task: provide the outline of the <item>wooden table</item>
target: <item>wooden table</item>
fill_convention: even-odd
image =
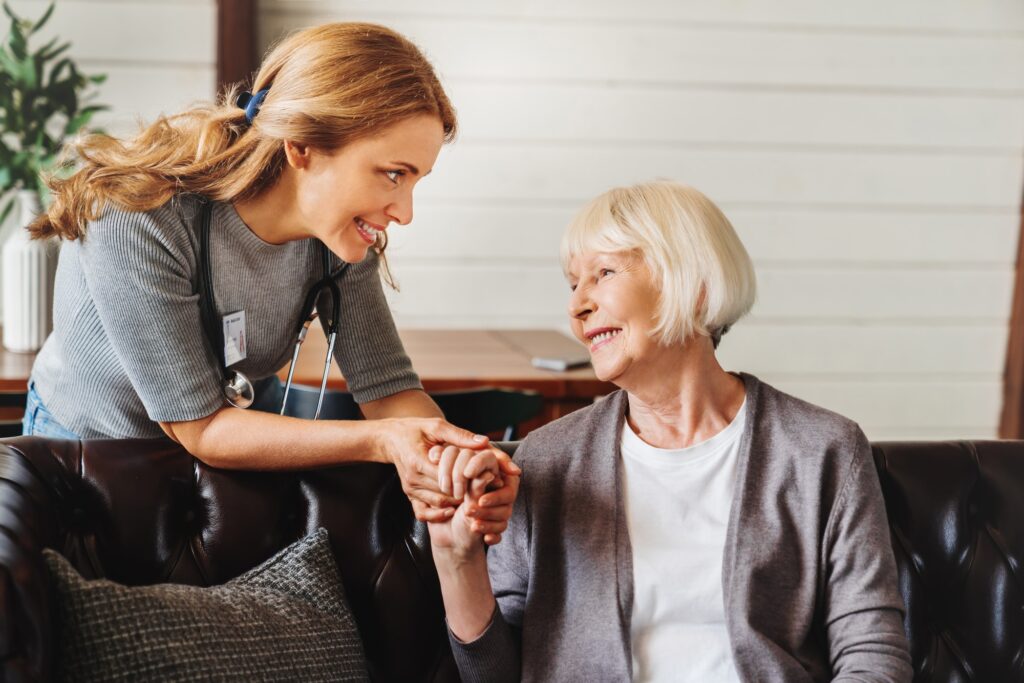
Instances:
[[[577,352],[582,348],[576,341],[554,330],[533,329],[529,330],[400,330],[400,336],[426,391],[442,391],[487,386],[496,386],[534,390],[545,397],[545,410],[541,424],[591,403],[595,397],[609,393],[616,388],[609,383],[598,381],[589,367],[560,372],[537,369],[531,365],[531,359],[536,356]],[[327,344],[321,329],[315,324],[310,330],[295,371],[295,383],[319,386]],[[328,380],[329,388],[346,389],[346,383],[337,366],[333,363]],[[278,375],[284,379],[288,372],[286,367]]]
[[[590,367],[561,372],[541,370],[531,366],[531,357],[577,351],[581,348],[576,341],[554,330],[533,329],[529,330],[402,330],[400,335],[427,392],[489,386],[497,386],[534,390],[545,397],[545,411],[539,425],[591,403],[594,398],[614,391],[614,385],[597,380]],[[304,345],[295,371],[295,382],[319,387],[326,348],[326,340],[319,325],[312,325]],[[14,353],[0,349],[0,393],[24,395],[35,354]],[[345,382],[335,362],[329,375],[328,387],[345,390]],[[1,407],[0,421],[20,421],[22,409]],[[287,375],[285,367],[279,374],[283,378]]]

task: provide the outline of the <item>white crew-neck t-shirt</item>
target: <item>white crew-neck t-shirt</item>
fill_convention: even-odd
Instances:
[[[634,594],[631,629],[634,680],[713,683],[739,681],[726,628],[721,575],[725,538],[734,491],[740,443],[746,420],[746,400],[731,423],[719,433],[704,442],[682,449],[659,449],[646,443],[624,422],[621,440],[625,485],[625,506],[633,556]]]

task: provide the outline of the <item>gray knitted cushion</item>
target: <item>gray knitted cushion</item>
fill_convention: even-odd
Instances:
[[[368,681],[362,645],[331,553],[327,531],[321,529],[286,548],[256,568],[223,585],[205,588],[174,584],[128,587],[106,580],[84,580],[62,555],[44,549],[45,561],[58,594],[60,675],[64,681],[206,680],[239,681]]]

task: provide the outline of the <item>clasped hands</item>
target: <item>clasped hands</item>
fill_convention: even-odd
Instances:
[[[521,471],[504,451],[492,446],[474,450],[447,445],[436,445],[429,450],[428,460],[436,465],[441,494],[449,497],[449,505],[439,508],[432,507],[425,511],[432,545],[437,548],[467,553],[482,549],[484,544],[492,545],[499,542],[509,520],[518,490]]]

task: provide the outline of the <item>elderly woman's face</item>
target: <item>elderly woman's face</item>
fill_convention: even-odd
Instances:
[[[573,257],[569,264],[569,282],[572,289],[568,310],[574,335],[589,348],[593,369],[599,379],[620,384],[658,355],[661,349],[650,333],[657,326],[656,313],[658,293],[649,271],[642,258],[630,253],[612,253],[590,252]]]

